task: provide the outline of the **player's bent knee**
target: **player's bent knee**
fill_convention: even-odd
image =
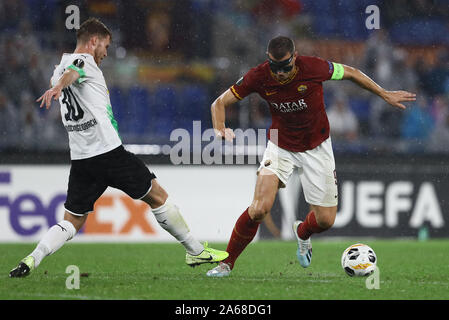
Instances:
[[[156,179],[152,179],[152,187],[150,191],[145,197],[140,200],[142,200],[149,204],[151,208],[157,208],[163,205],[166,201],[168,197],[168,193],[157,183]]]
[[[271,206],[265,203],[261,203],[263,204],[253,205],[251,205],[249,209],[249,214],[252,220],[259,222],[261,222],[267,215],[270,211],[271,210]]]
[[[87,219],[87,214],[82,216],[75,215],[67,211],[65,211],[64,216],[64,220],[65,220],[71,223],[74,227],[77,233],[80,230],[86,221]]]
[[[316,216],[316,220],[318,225],[323,229],[330,229],[333,225],[335,221],[336,215],[336,207],[335,210],[332,206],[332,208],[327,208],[324,210],[320,210]]]
[[[329,229],[333,226],[335,219],[334,217],[333,219],[329,217],[321,220],[319,220],[317,218],[317,224],[323,229]]]
[[[333,225],[335,221],[337,210],[337,206],[331,207],[326,207],[315,205],[311,205],[310,208],[315,214],[316,221],[319,227],[325,230],[331,228]]]
[[[251,213],[250,216],[253,221],[255,221],[260,222],[264,220],[264,219],[268,213],[269,212],[261,211],[253,211],[252,215]]]

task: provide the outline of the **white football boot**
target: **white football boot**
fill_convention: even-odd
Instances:
[[[208,271],[206,274],[209,277],[226,277],[230,275],[231,271],[231,270],[230,266],[226,263],[220,262],[216,267]]]
[[[306,240],[302,240],[297,234],[297,230],[302,221],[298,220],[293,223],[293,231],[298,242],[297,257],[298,260],[301,266],[305,268],[309,267],[311,263],[312,257],[312,247],[310,238]]]

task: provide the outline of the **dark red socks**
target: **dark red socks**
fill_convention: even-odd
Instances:
[[[297,232],[298,236],[303,240],[307,240],[312,234],[321,232],[327,230],[327,229],[322,228],[318,225],[315,216],[315,214],[312,210],[306,217],[303,223],[298,227]]]
[[[234,267],[235,262],[238,257],[246,247],[253,239],[257,232],[260,223],[252,220],[248,213],[248,209],[246,209],[242,215],[238,219],[236,223],[234,228],[226,250],[229,254],[229,257],[222,262],[224,262],[230,265],[231,269]]]

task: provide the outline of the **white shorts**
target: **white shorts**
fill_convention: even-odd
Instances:
[[[281,182],[281,188],[284,188],[293,172],[294,168],[298,168],[301,184],[304,191],[305,200],[310,204],[326,207],[338,206],[338,192],[334,157],[332,147],[331,139],[330,137],[315,148],[302,152],[292,152],[281,148],[269,141],[259,168],[257,174],[264,168],[269,170],[275,174]]]

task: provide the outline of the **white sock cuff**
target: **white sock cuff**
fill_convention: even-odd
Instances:
[[[152,209],[153,214],[157,215],[162,213],[166,212],[170,205],[171,205],[171,201],[170,203],[169,198],[167,198],[164,204],[159,207]]]
[[[72,239],[76,234],[77,233],[76,229],[71,222],[67,220],[64,220],[58,223],[57,222],[57,227],[58,226],[64,229],[68,232],[69,236],[69,237],[67,240],[67,241]]]

